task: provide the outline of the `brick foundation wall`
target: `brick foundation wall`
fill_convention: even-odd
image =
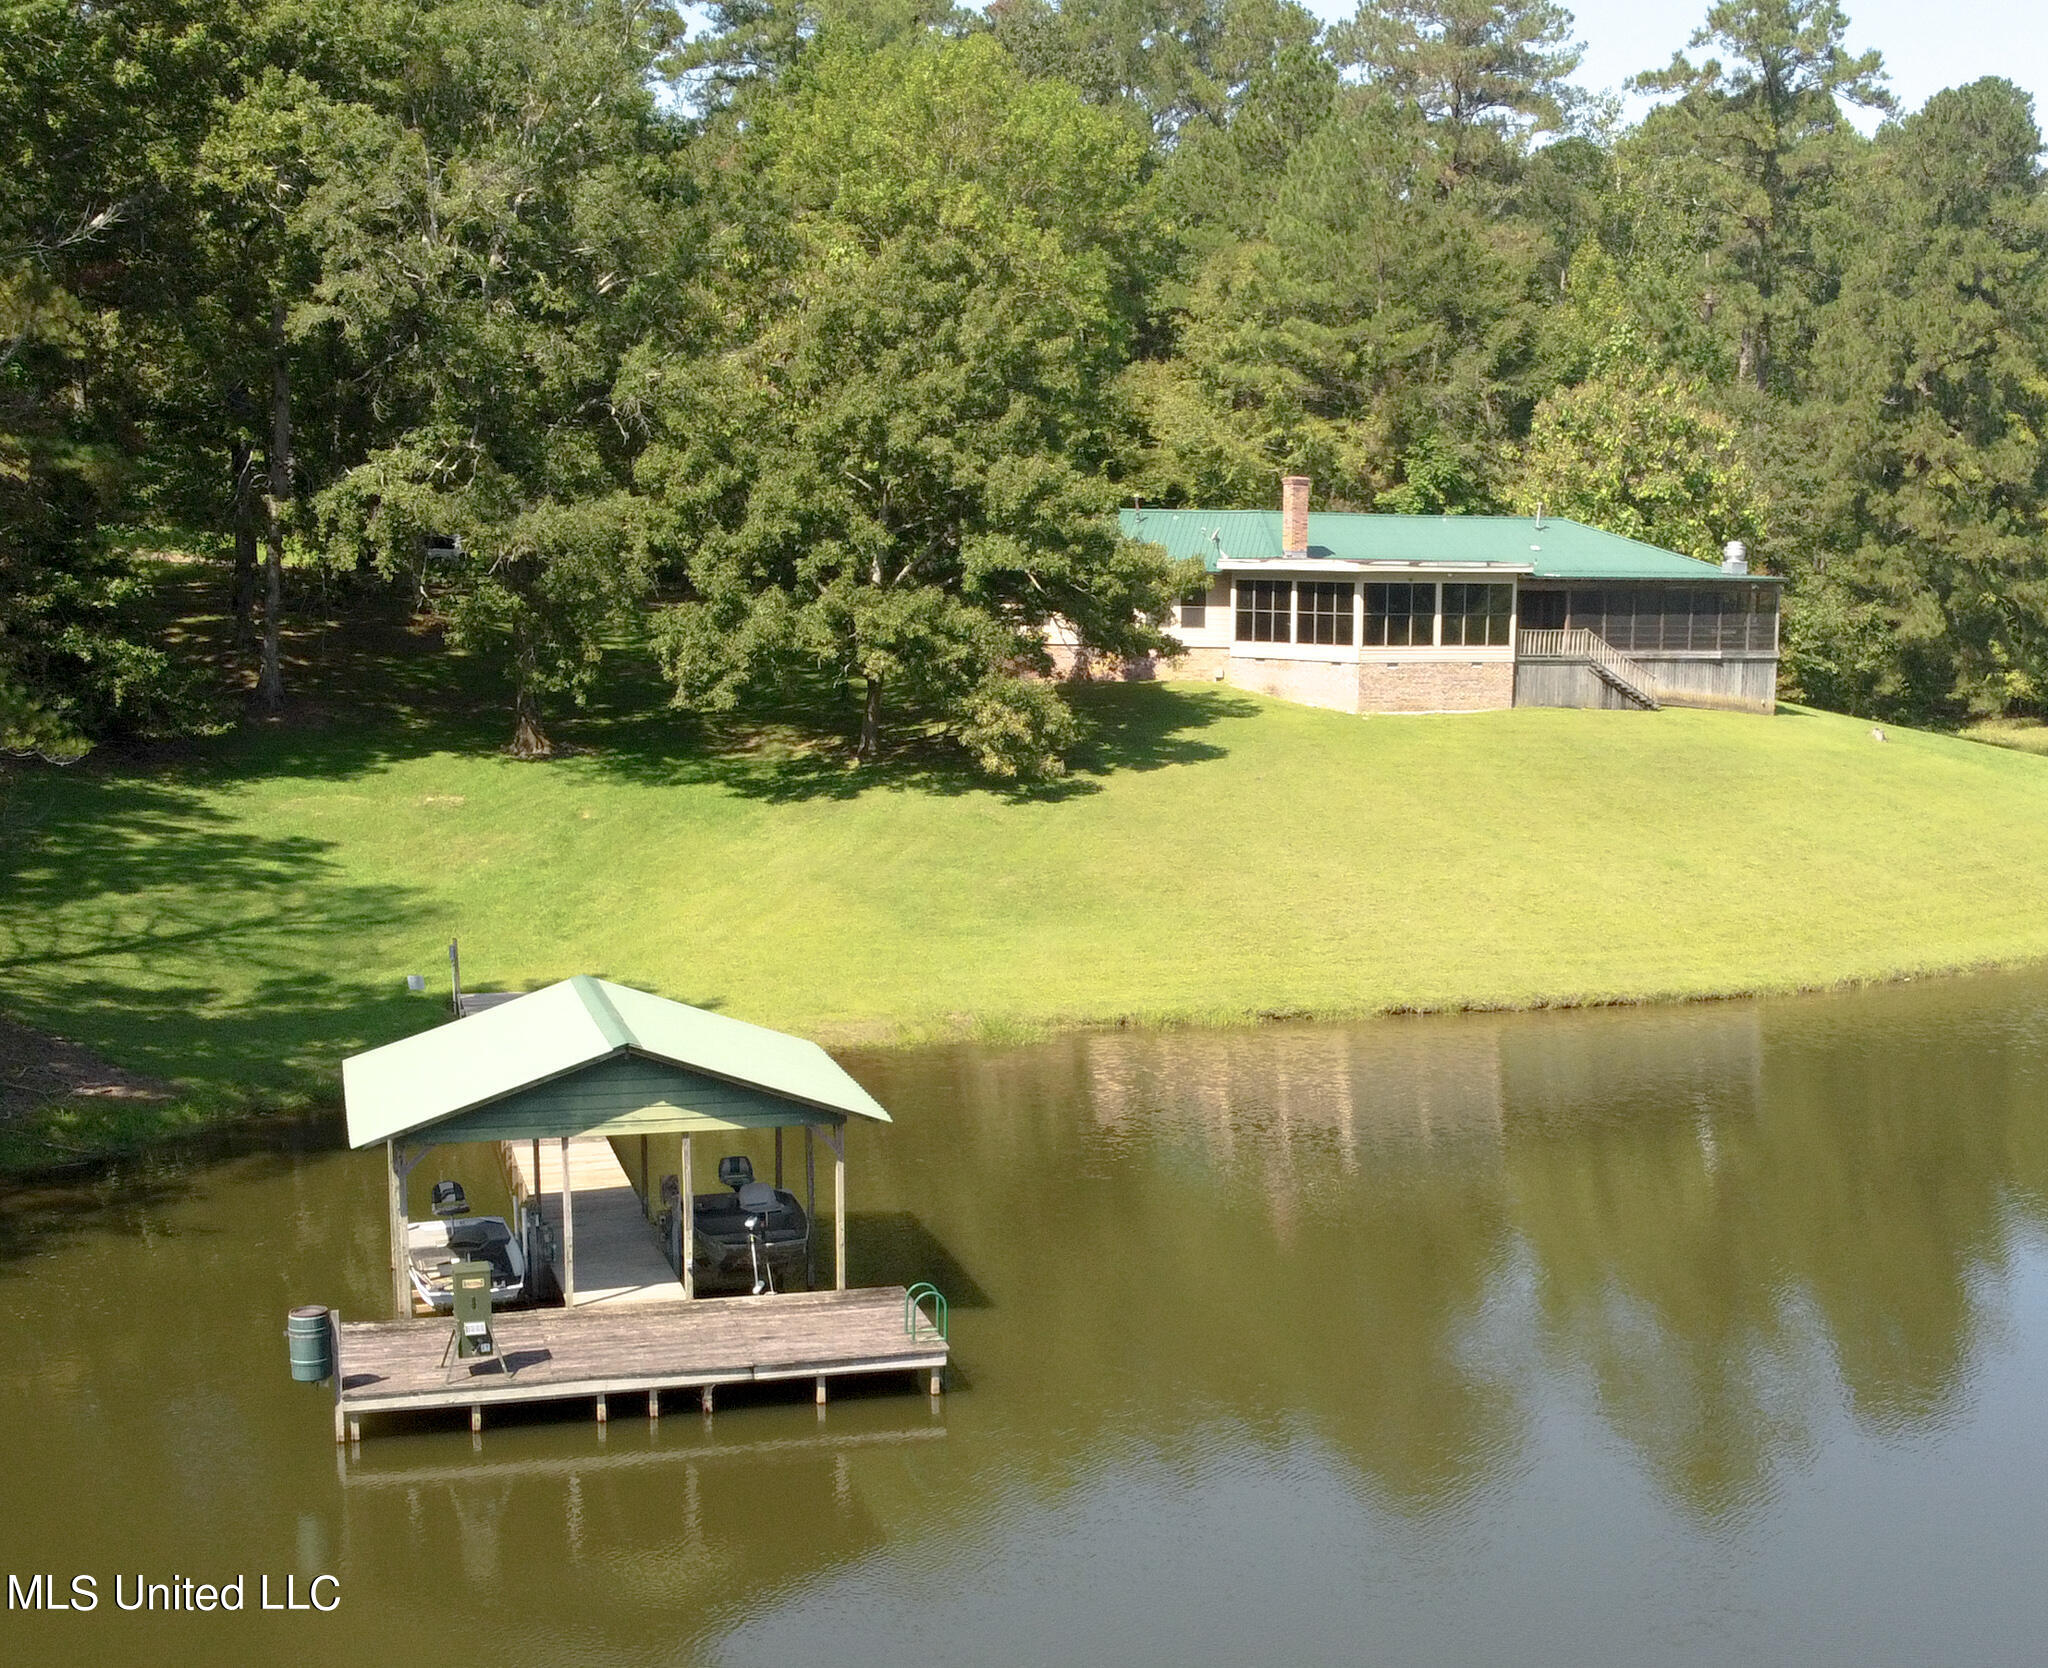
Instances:
[[[1078,682],[1111,681],[1148,681],[1163,675],[1172,676],[1165,661],[1150,655],[1125,660],[1112,656],[1093,655],[1070,644],[1053,643],[1047,646],[1055,680]]]
[[[1513,707],[1515,686],[1513,662],[1505,659],[1482,662],[1428,660],[1364,663],[1356,667],[1357,703],[1351,710],[1362,712],[1431,712],[1492,710]]]
[[[1169,680],[1213,682],[1228,676],[1231,656],[1227,648],[1212,646],[1185,649],[1180,655],[1159,661],[1159,677]]]
[[[1352,713],[1360,712],[1359,668],[1355,664],[1239,656],[1228,660],[1228,681],[1238,687],[1312,706]]]

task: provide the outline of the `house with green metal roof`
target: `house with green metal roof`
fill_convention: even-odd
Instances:
[[[1717,565],[1559,518],[1310,513],[1308,479],[1287,477],[1279,511],[1127,508],[1121,515],[1125,536],[1161,545],[1172,558],[1200,560],[1208,583],[1184,598],[1168,628],[1181,649],[1164,674],[1209,679],[1349,712],[1460,711],[1531,705],[1647,708],[1676,703],[1769,712],[1775,707],[1781,581],[1750,573],[1739,543]]]

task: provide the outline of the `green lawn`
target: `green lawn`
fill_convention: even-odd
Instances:
[[[1455,717],[1349,718],[1198,685],[1105,687],[1083,694],[1101,736],[1085,767],[1056,792],[1010,797],[921,765],[864,775],[772,739],[716,743],[679,716],[594,715],[564,729],[585,751],[540,765],[493,753],[503,718],[459,703],[443,715],[428,679],[373,712],[233,735],[144,767],[104,761],[0,773],[0,1010],[190,1087],[195,1107],[331,1099],[342,1054],[434,1022],[444,1011],[447,940],[459,934],[471,985],[517,989],[585,970],[831,1041],[1013,1035],[1073,1024],[1236,1021],[1249,1016],[1668,998],[1824,985],[2048,955],[2048,760],[1970,742],[1820,715],[1521,711]],[[406,995],[409,972],[427,975],[429,996]]]
[[[2048,725],[2038,720],[2001,718],[1981,720],[1967,726],[1959,732],[1970,740],[2041,755],[2048,755]]]

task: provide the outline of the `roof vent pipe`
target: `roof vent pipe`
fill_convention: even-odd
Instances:
[[[1749,572],[1746,547],[1741,540],[1730,540],[1723,547],[1721,566],[1724,572],[1737,575],[1745,575]]]
[[[1311,478],[1291,475],[1282,478],[1282,504],[1281,531],[1283,556],[1304,557],[1308,549],[1308,519]]]
[[[1544,520],[1544,507],[1543,502],[1539,500],[1535,506],[1534,525],[1533,530],[1539,533],[1543,530]]]

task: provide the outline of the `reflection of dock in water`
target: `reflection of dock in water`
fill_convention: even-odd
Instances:
[[[376,1450],[362,1450],[338,1463],[345,1486],[406,1488],[509,1480],[578,1477],[595,1473],[669,1466],[837,1458],[849,1450],[932,1442],[947,1437],[947,1426],[935,1422],[901,1430],[820,1434],[732,1443],[708,1441],[640,1448],[611,1447],[593,1453],[474,1460],[468,1463],[428,1465],[381,1465],[364,1457]]]

